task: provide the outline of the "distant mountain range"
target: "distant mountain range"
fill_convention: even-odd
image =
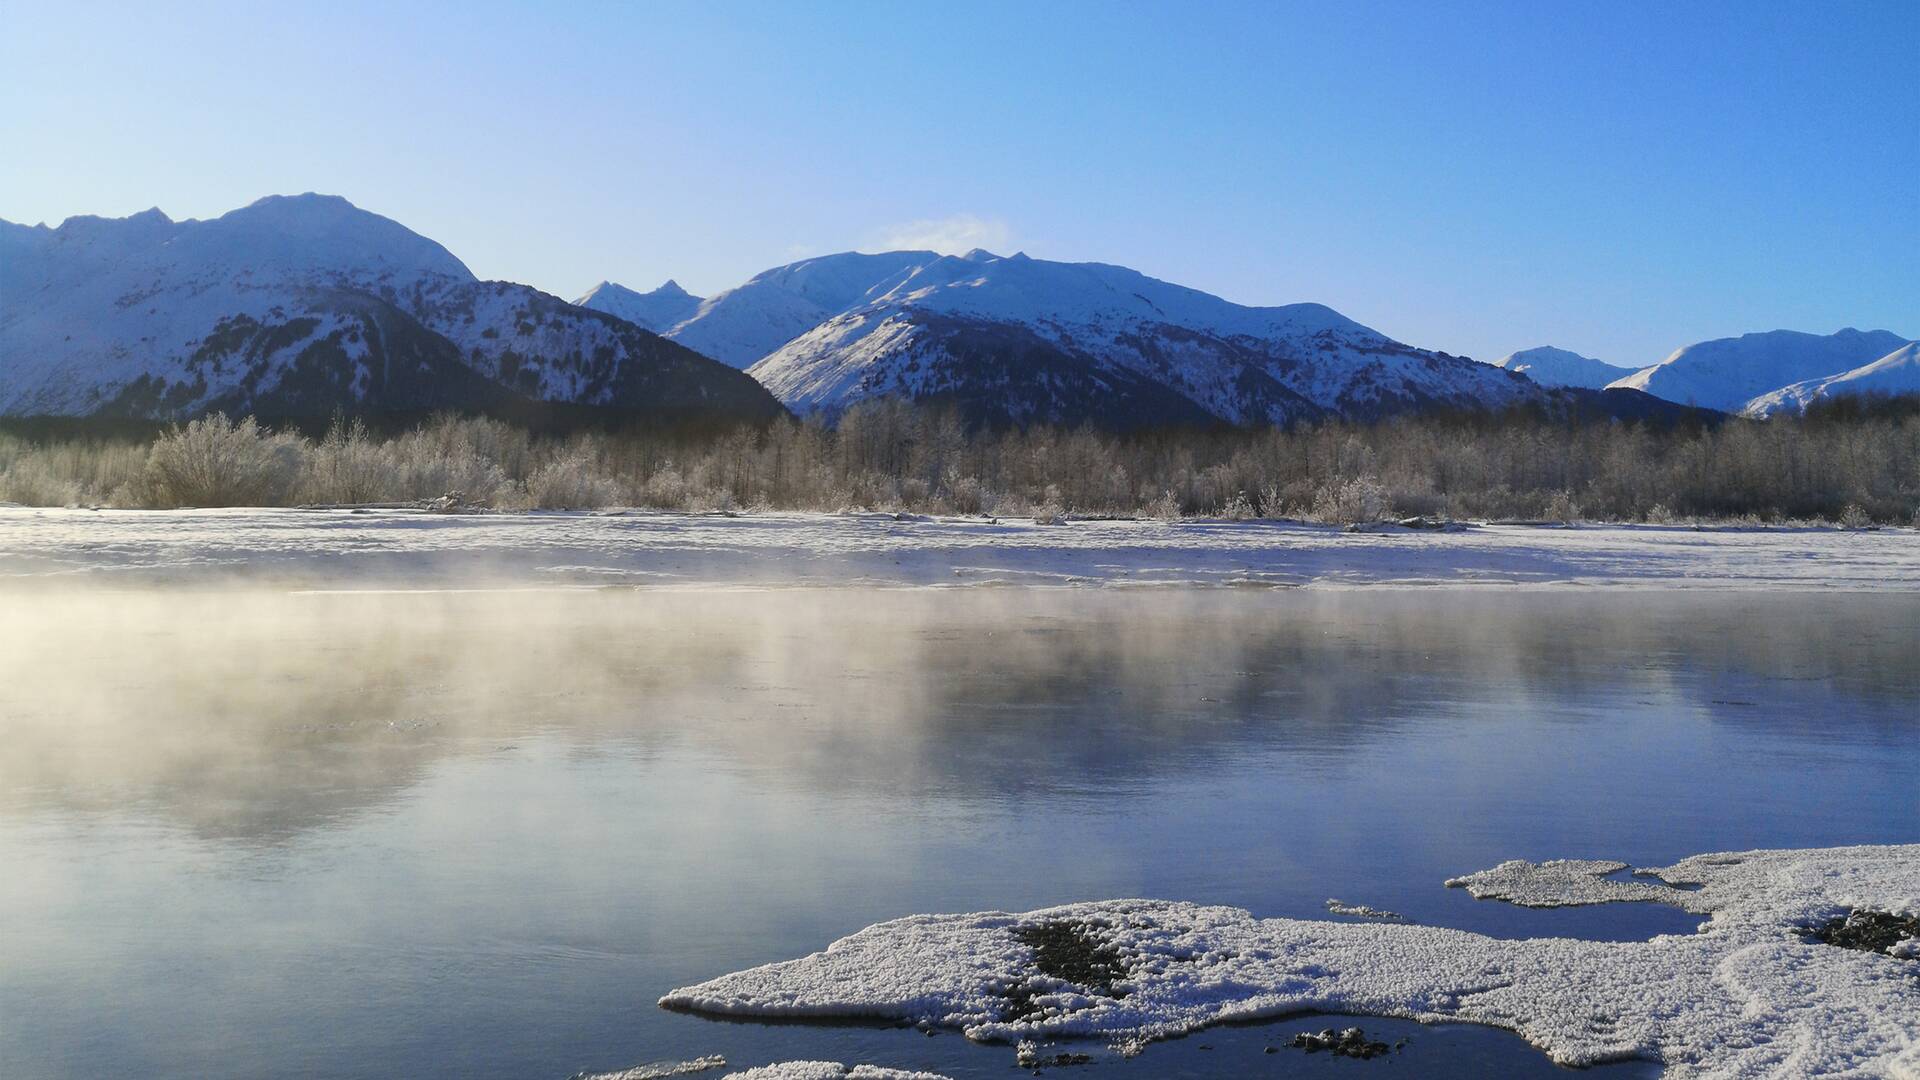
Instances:
[[[1543,386],[1584,388],[1598,390],[1634,373],[1634,369],[1619,367],[1566,350],[1548,346],[1542,346],[1513,353],[1494,362],[1494,366],[1522,374]]]
[[[1610,385],[1646,392],[1665,399],[1725,411],[1762,415],[1798,409],[1823,397],[1847,392],[1920,392],[1910,353],[1904,365],[1898,359],[1911,340],[1886,330],[1864,331],[1848,328],[1826,336],[1783,330],[1706,341],[1679,349],[1661,363],[1636,372]]]
[[[1367,418],[1429,407],[1492,408],[1547,401],[1538,384],[1469,360],[1402,344],[1317,303],[1254,309],[1111,265],[1063,263],[977,250],[958,257],[923,251],[830,255],[779,267],[691,307],[663,290],[642,294],[604,284],[579,302],[616,314],[649,317],[661,310],[680,321],[652,324],[666,337],[745,369],[797,413],[832,415],[861,400],[893,396],[952,404],[973,421],[1001,424],[1094,422],[1123,427],[1159,423],[1282,423],[1333,416]]]
[[[751,378],[621,319],[576,306],[521,284],[480,281],[442,246],[338,197],[310,195],[267,198],[213,220],[175,222],[156,209],[122,219],[75,217],[54,228],[0,224],[0,414],[176,419],[216,410],[281,418],[454,409],[514,412],[554,406],[663,420],[752,419],[781,415],[782,407]]]
[[[1814,378],[1791,384],[1750,400],[1742,410],[1749,415],[1766,416],[1781,412],[1799,412],[1816,402],[1849,395],[1903,395],[1920,394],[1920,342],[1909,342],[1875,361],[1835,375]]]
[[[75,217],[54,228],[0,223],[0,414],[177,419],[216,409],[279,418],[455,409],[510,413],[546,408],[652,419],[734,422],[794,413],[832,418],[856,402],[890,396],[950,405],[975,424],[1088,423],[1110,428],[1366,419],[1435,408],[1470,410],[1526,406],[1636,418],[1682,415],[1681,405],[1768,413],[1848,391],[1912,389],[1920,372],[1906,339],[1882,330],[1819,336],[1782,331],[1690,346],[1639,372],[1545,346],[1489,364],[1401,343],[1316,303],[1252,308],[1112,265],[1063,263],[976,250],[960,257],[921,251],[834,254],[781,266],[707,299],[669,282],[647,293],[606,281],[572,304],[521,284],[479,281],[441,245],[334,196],[270,197],[210,221],[173,221],[156,209],[122,219]]]

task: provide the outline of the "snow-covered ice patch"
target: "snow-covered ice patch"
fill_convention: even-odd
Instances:
[[[1332,914],[1350,917],[1394,921],[1404,921],[1404,916],[1392,911],[1376,908],[1363,904],[1350,904],[1337,898],[1329,898],[1325,903],[1326,909]]]
[[[948,1080],[943,1075],[929,1072],[901,1070],[867,1065],[847,1066],[838,1062],[816,1061],[794,1061],[767,1065],[728,1074],[720,1080]]]
[[[576,1074],[573,1080],[663,1080],[667,1078],[693,1075],[724,1067],[727,1063],[723,1056],[709,1055],[686,1061],[668,1061],[647,1063],[609,1072]]]
[[[1238,908],[1141,899],[1082,903],[1019,914],[916,915],[871,926],[806,957],[728,975],[665,995],[663,1006],[736,1016],[877,1017],[955,1027],[982,1041],[1085,1037],[1149,1040],[1177,1036],[1217,1023],[1319,1011],[1486,1024],[1515,1031],[1564,1066],[1637,1058],[1664,1062],[1668,1077],[1847,1076],[1920,1077],[1920,972],[1913,961],[1810,941],[1807,928],[1851,910],[1920,911],[1920,844],[1702,855],[1648,873],[1691,890],[1646,884],[1668,902],[1710,917],[1698,933],[1628,943],[1557,939],[1503,940],[1443,927],[1257,918]],[[1506,864],[1491,880],[1532,902],[1589,903],[1642,897],[1630,882],[1605,881],[1621,863]],[[1085,948],[1060,951],[1071,933]]]
[[[1515,859],[1490,869],[1447,880],[1447,887],[1464,888],[1477,899],[1496,899],[1528,907],[1552,907],[1640,901],[1669,903],[1689,910],[1683,900],[1686,891],[1659,882],[1613,880],[1611,876],[1628,869],[1626,862],[1564,859],[1535,863]]]

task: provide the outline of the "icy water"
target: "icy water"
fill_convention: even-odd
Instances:
[[[957,1077],[1012,1075],[1012,1050],[890,1027],[725,1023],[656,1009],[663,991],[745,966],[801,955],[872,922],[914,912],[1028,908],[1081,899],[1145,896],[1234,904],[1264,915],[1322,918],[1329,896],[1491,934],[1638,938],[1690,929],[1695,919],[1648,904],[1535,912],[1472,899],[1442,881],[1511,858],[1610,857],[1648,866],[1702,851],[1920,840],[1920,598],[1892,595],[1390,591],[988,590],[291,594],[262,591],[0,594],[0,1077],[550,1077],[719,1053],[737,1068],[796,1056],[932,1069]],[[1108,1055],[1065,1076],[1551,1075],[1561,1072],[1516,1037],[1488,1029],[1358,1020],[1373,1036],[1407,1044],[1389,1059],[1360,1063],[1265,1048],[1337,1021],[1308,1017],[1204,1032],[1123,1062]],[[1632,1063],[1590,1075],[1647,1077],[1658,1070]]]

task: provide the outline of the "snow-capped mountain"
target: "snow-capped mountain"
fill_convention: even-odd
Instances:
[[[175,222],[156,209],[122,219],[75,217],[54,228],[0,224],[0,414],[177,418],[215,409],[290,417],[354,411],[484,408],[533,402],[605,407],[663,416],[766,417],[780,407],[752,381],[613,315],[582,309],[523,285],[478,281],[459,260],[433,241],[334,196],[272,196],[213,220]]]
[[[1778,413],[1797,413],[1817,401],[1848,395],[1897,395],[1920,394],[1920,342],[1910,342],[1876,361],[1837,375],[1802,381],[1757,397],[1748,403],[1744,410],[1749,415],[1766,416]]]
[[[1662,362],[1616,381],[1609,386],[1640,390],[1668,400],[1731,412],[1743,411],[1752,401],[1796,384],[1845,374],[1900,349],[1909,339],[1885,330],[1861,331],[1849,327],[1829,336],[1781,330],[1702,342],[1679,349]]]
[[[702,299],[686,292],[676,281],[670,280],[648,293],[641,293],[605,280],[574,302],[578,306],[608,313],[655,333],[664,333],[690,317],[699,309]]]
[[[977,250],[959,257],[919,251],[824,256],[777,268],[702,303],[693,316],[664,332],[669,338],[748,370],[796,412],[832,414],[861,399],[890,396],[953,402],[975,420],[996,423],[1095,421],[1103,424],[1284,422],[1327,415],[1376,416],[1429,405],[1480,408],[1543,400],[1541,388],[1519,376],[1467,360],[1402,344],[1317,304],[1253,309],[1116,266],[1054,262]]]
[[[1494,366],[1521,373],[1543,386],[1600,389],[1634,373],[1634,369],[1620,367],[1567,350],[1549,346],[1541,346],[1512,353],[1494,362]]]

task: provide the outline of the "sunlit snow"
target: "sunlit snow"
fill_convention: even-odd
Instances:
[[[1641,1057],[1666,1063],[1668,1077],[1920,1076],[1920,976],[1910,960],[1813,943],[1801,931],[1813,922],[1856,907],[1898,912],[1920,911],[1920,845],[1704,854],[1649,872],[1677,885],[1673,899],[1710,917],[1698,933],[1628,943],[1554,939],[1505,940],[1437,927],[1256,918],[1242,909],[1166,901],[1122,900],[1075,904],[1033,912],[911,916],[870,927],[809,956],[732,974],[666,994],[663,1006],[746,1017],[880,1017],[960,1028],[976,1040],[1009,1042],[1030,1037],[1170,1037],[1218,1023],[1314,1011],[1481,1023],[1513,1030],[1566,1066]],[[1045,974],[1018,930],[1063,922],[1086,928],[1126,969],[1109,994]],[[1596,864],[1561,863],[1531,875],[1501,868],[1535,902],[1593,902]],[[1557,880],[1569,888],[1556,898],[1548,886]]]

